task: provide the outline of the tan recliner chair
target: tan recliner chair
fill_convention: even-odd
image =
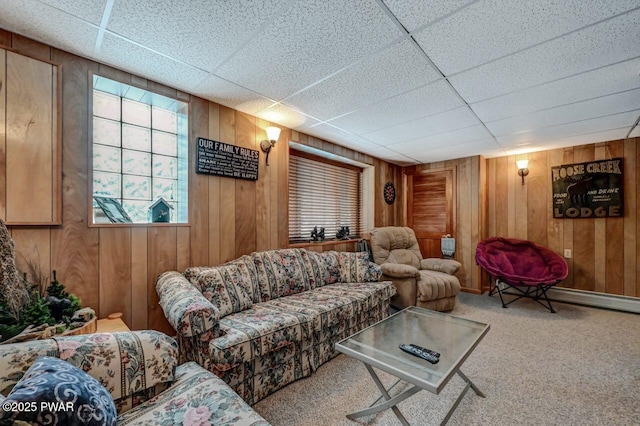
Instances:
[[[439,311],[450,311],[454,306],[461,287],[458,278],[454,275],[462,265],[456,260],[431,258],[423,259],[414,231],[407,227],[381,227],[373,230],[371,234],[371,245],[374,261],[381,266],[383,274],[382,280],[392,280],[398,292],[391,301],[391,305],[399,309],[411,306],[416,306]]]

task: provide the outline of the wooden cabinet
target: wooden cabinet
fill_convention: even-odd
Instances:
[[[4,219],[8,225],[48,225],[61,223],[61,166],[60,107],[60,84],[58,67],[50,63],[28,57],[9,50],[0,49],[0,189],[0,217]]]

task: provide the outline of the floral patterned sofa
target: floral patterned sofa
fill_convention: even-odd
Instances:
[[[156,287],[165,315],[178,334],[181,357],[196,362],[224,380],[249,404],[254,404],[271,393],[300,378],[310,375],[320,365],[336,355],[334,343],[388,316],[390,298],[397,292],[391,282],[378,282],[381,275],[380,267],[368,259],[368,253],[325,252],[319,253],[302,249],[283,249],[253,253],[217,267],[195,267],[187,269],[183,274],[175,271],[167,272],[158,277]]]
[[[82,370],[100,382],[108,391],[115,403],[118,424],[174,425],[179,424],[226,424],[260,426],[269,424],[248,406],[234,391],[219,378],[192,362],[178,365],[178,349],[175,340],[157,331],[134,331],[136,332],[104,333],[54,338],[13,344],[0,345],[0,401],[1,403],[34,362],[44,356],[59,358]],[[6,422],[8,413],[1,410],[0,417]]]

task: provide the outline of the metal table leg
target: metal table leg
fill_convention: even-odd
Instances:
[[[388,392],[371,366],[365,363],[364,364],[382,395],[373,405],[366,409],[361,410],[348,414],[346,417],[351,420],[361,417],[377,413],[387,409],[391,408],[403,426],[409,426],[408,422],[396,405],[423,389],[415,385],[410,388],[391,398]],[[466,384],[456,400],[450,408],[440,425],[445,425],[449,420],[465,395],[470,388],[479,396],[485,398],[485,394],[463,373],[457,369],[457,373]],[[385,400],[380,403],[376,403],[382,398]],[[391,388],[397,385],[397,381]]]
[[[470,379],[459,370],[458,369],[457,373],[463,380],[466,384],[466,385],[454,403],[441,423],[441,425],[445,425],[447,423],[457,407],[469,389],[469,388],[473,389],[475,393],[479,396],[484,398],[486,397],[482,391],[478,388],[473,383]]]
[[[346,416],[348,419],[353,420],[357,418],[377,413],[386,409],[391,408],[394,413],[400,421],[402,425],[409,426],[409,424],[396,405],[423,389],[417,386],[414,386],[391,398],[387,390],[384,386],[371,366],[365,363],[365,365],[376,385],[384,397],[385,401],[379,404],[374,405],[366,409],[351,413]]]

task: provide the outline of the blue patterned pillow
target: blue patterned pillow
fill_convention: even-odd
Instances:
[[[3,402],[0,412],[0,424],[9,421],[24,421],[37,425],[115,425],[117,416],[115,405],[108,391],[94,378],[71,364],[57,358],[49,357],[39,357],[26,372]]]

